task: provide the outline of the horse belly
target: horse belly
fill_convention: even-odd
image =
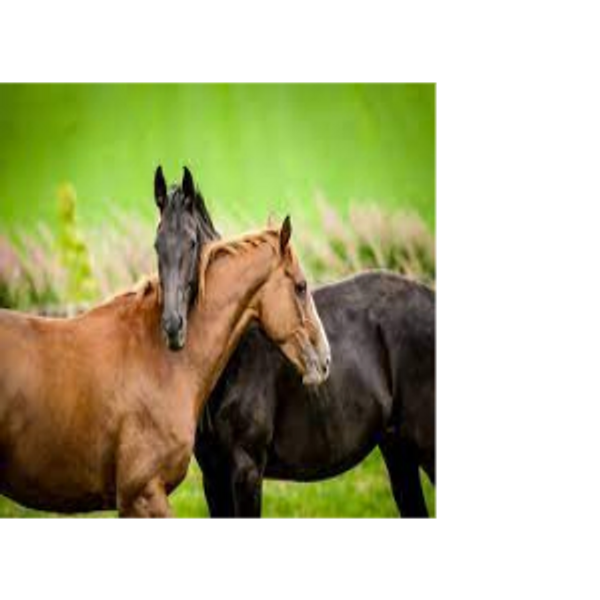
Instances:
[[[267,477],[305,481],[324,479],[346,471],[362,461],[375,446],[389,418],[392,402],[384,380],[380,378],[365,380],[350,360],[350,364],[339,364],[326,383],[313,390],[299,387],[280,404],[274,438],[266,469]]]
[[[74,447],[58,434],[55,439],[51,440],[42,435],[13,443],[4,454],[0,482],[0,491],[14,500],[27,506],[41,510],[71,513],[113,508],[115,504],[115,494],[114,477],[111,472],[109,457],[103,459],[97,452]]]
[[[6,497],[23,506],[28,508],[42,511],[66,514],[85,513],[95,511],[115,509],[114,493],[111,498],[103,491],[92,491],[86,486],[63,488],[56,487],[53,482],[49,486],[47,480],[41,480],[34,475],[24,473],[21,469],[16,477],[10,477],[0,485],[0,493]]]
[[[10,464],[8,470],[8,476],[2,483],[0,490],[1,494],[26,507],[43,511],[71,514],[114,509],[116,505],[114,492],[108,494],[106,489],[91,486],[84,482],[78,483],[69,478],[68,485],[62,486],[60,474],[54,471],[51,477],[40,477],[39,472],[25,468],[21,465]]]

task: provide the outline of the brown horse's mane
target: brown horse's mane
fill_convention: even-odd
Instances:
[[[88,311],[90,313],[114,307],[119,304],[125,304],[134,308],[139,307],[150,298],[159,303],[161,302],[161,292],[158,277],[156,273],[148,275],[145,275],[130,289],[120,291],[108,297],[95,306]]]
[[[257,247],[264,243],[268,243],[275,252],[277,247],[275,243],[279,236],[279,230],[271,228],[257,232],[249,232],[237,238],[229,240],[221,240],[208,243],[205,247],[202,252],[199,268],[200,291],[204,294],[206,274],[208,268],[219,256],[228,255],[236,255],[248,251],[249,249]]]

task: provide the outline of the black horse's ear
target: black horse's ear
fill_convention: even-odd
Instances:
[[[155,173],[154,184],[154,190],[155,200],[158,207],[162,212],[165,205],[167,192],[166,183],[161,166],[158,166]]]
[[[184,171],[182,183],[182,188],[185,196],[187,200],[188,199],[194,200],[195,196],[195,188],[193,178],[191,173],[187,167],[184,167],[183,171]]]
[[[282,255],[284,255],[289,243],[291,237],[292,231],[291,221],[289,215],[285,217],[285,218],[280,231],[280,250]]]

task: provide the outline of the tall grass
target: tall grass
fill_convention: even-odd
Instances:
[[[336,279],[362,270],[375,268],[388,269],[431,284],[435,281],[435,245],[433,237],[426,225],[415,213],[387,210],[376,204],[351,206],[348,215],[344,216],[322,197],[317,197],[317,203],[321,218],[322,228],[318,235],[301,229],[299,245],[311,273],[317,281]]]
[[[0,235],[0,306],[37,311],[46,314],[73,312],[73,306],[86,306],[133,285],[142,277],[156,270],[156,259],[153,247],[154,231],[148,222],[134,219],[124,213],[112,211],[102,227],[84,231],[77,225],[74,195],[66,195],[68,208],[59,210],[59,225],[56,233],[41,223],[32,234],[17,233],[12,240]],[[321,228],[307,227],[300,218],[295,228],[294,241],[310,279],[316,282],[331,281],[366,269],[379,268],[389,269],[434,285],[435,277],[435,246],[432,234],[417,214],[388,210],[376,204],[352,206],[345,216],[322,196],[315,200],[321,217]],[[223,231],[234,234],[245,228],[239,218],[229,218]]]
[[[36,235],[18,234],[14,242],[5,237],[0,236],[0,307],[9,308],[33,309],[67,300],[66,285],[67,274],[57,257],[55,244],[48,241],[46,230],[40,226]]]

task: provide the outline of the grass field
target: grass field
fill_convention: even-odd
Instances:
[[[398,517],[397,511],[390,489],[384,464],[379,452],[375,451],[360,465],[352,471],[325,482],[305,484],[271,481],[267,481],[264,486],[263,509],[263,517]],[[171,499],[176,517],[208,517],[208,511],[202,487],[202,475],[194,460],[185,482],[173,495]],[[47,517],[56,515],[26,509],[0,497],[0,517]],[[426,499],[431,516],[435,514],[435,491],[426,477],[422,476]],[[97,517],[114,516],[116,513],[104,512],[91,515]]]

